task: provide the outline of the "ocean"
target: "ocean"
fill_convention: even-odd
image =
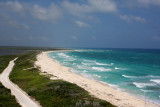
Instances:
[[[138,49],[80,49],[82,50],[72,51],[64,51],[50,52],[49,55],[52,58],[63,65],[71,68],[71,72],[82,75],[82,76],[109,84],[111,87],[117,90],[128,93],[136,97],[143,99],[143,100],[155,103],[160,104],[160,50]]]

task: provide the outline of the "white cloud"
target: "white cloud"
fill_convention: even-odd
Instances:
[[[0,2],[0,6],[3,7],[4,7],[9,10],[9,12],[13,11],[22,14],[28,14],[32,16],[37,19],[47,21],[54,23],[58,20],[63,17],[63,12],[68,12],[79,17],[83,17],[87,16],[86,18],[91,19],[91,18],[90,14],[98,12],[101,13],[114,13],[119,14],[116,2],[113,0],[86,0],[86,2],[84,3],[75,2],[71,2],[67,0],[63,0],[65,1],[59,2],[61,5],[61,6],[54,4],[56,3],[50,3],[52,4],[48,7],[43,7],[39,5],[28,5],[27,3],[23,3],[16,1],[14,1]],[[138,16],[128,15],[119,15],[120,18],[128,22],[136,21],[139,22],[143,22],[147,21],[145,19]],[[138,2],[144,4],[160,4],[160,0],[152,0],[154,1],[148,0],[135,0]],[[79,21],[74,22],[79,26],[82,27],[88,27],[90,26],[86,23]],[[29,26],[22,25],[27,29],[29,29]],[[10,24],[14,24],[13,22]],[[94,19],[93,17],[92,19]]]
[[[93,11],[104,12],[116,12],[117,11],[117,7],[114,1],[113,3],[113,0],[88,0],[90,6],[92,7]]]
[[[77,36],[71,36],[72,40],[76,40],[74,41],[78,40]]]
[[[130,7],[128,8],[133,7],[139,7],[146,8],[147,6],[147,8],[151,6],[160,6],[160,0],[125,0],[126,1],[122,2],[124,5],[125,6]],[[122,0],[122,1],[123,1],[123,0]]]
[[[75,2],[63,1],[62,3],[62,7],[66,10],[72,14],[77,16],[79,17],[87,15],[90,13],[98,12],[103,13],[114,13],[119,14],[117,7],[116,1],[115,3],[113,0],[85,0],[87,1],[86,4],[82,4]],[[127,15],[119,15],[120,19],[124,20],[128,22],[132,22],[135,21],[143,23],[147,20],[139,16]],[[81,27],[85,27],[89,25],[85,23],[80,21],[76,21],[76,24]]]
[[[127,15],[120,15],[120,17],[123,21],[124,20],[128,22],[132,22],[135,21],[143,23],[146,22],[146,19],[143,18],[139,16]]]
[[[24,10],[24,6],[22,4],[17,1],[8,1],[4,3],[2,2],[0,2],[0,6],[2,6],[9,9],[13,11],[20,12],[22,12]]]
[[[10,17],[9,15],[5,14],[0,14],[0,20],[1,18],[0,23],[1,25],[2,23],[2,25],[11,27],[16,28],[21,28],[30,29],[30,27],[28,25],[21,23],[18,21]]]
[[[89,6],[85,4],[73,3],[72,3],[68,1],[63,1],[62,3],[62,7],[66,9],[65,10],[69,11],[70,13],[74,15],[81,16],[82,14],[92,12],[92,8]]]
[[[160,6],[160,0],[137,0],[137,2],[138,2],[142,5],[147,5],[145,6],[151,5],[155,5]]]
[[[60,8],[53,3],[52,3],[49,8],[45,8],[41,7],[38,5],[34,5],[33,10],[30,10],[33,12],[31,12],[34,17],[41,20],[48,20],[54,22],[56,22],[56,20],[62,17],[62,13]]]
[[[115,12],[117,11],[117,7],[115,3],[116,2],[114,2],[110,0],[87,0],[86,4],[74,3],[67,1],[63,1],[62,3],[62,7],[66,9],[65,10],[69,11],[70,13],[77,16],[81,16],[87,13],[100,12]]]
[[[61,10],[56,4],[52,3],[51,4],[48,8],[40,7],[42,6],[36,5],[32,6],[25,3],[23,3],[23,4],[17,1],[8,1],[6,2],[0,2],[0,6],[2,6],[9,10],[10,11],[12,11],[24,14],[29,14],[36,18],[37,19],[48,21],[51,21],[55,23],[56,21],[57,20],[62,17],[62,12]]]
[[[89,27],[91,26],[86,23],[81,21],[76,21],[74,22],[78,25],[76,26],[83,27]]]

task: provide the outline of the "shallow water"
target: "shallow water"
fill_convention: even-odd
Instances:
[[[144,50],[122,49],[109,49],[103,50],[95,49],[89,50],[90,49],[86,50],[73,51],[61,52],[53,52],[49,53],[49,56],[59,62],[63,65],[68,67],[72,67],[71,72],[83,75],[85,77],[108,83],[112,87],[118,90],[126,92],[144,99],[147,100],[152,101],[155,103],[159,103],[160,105],[160,50]]]

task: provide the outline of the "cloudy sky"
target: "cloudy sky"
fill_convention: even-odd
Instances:
[[[62,47],[79,47],[102,48],[160,48],[160,0],[18,0],[0,0],[0,46],[39,46]]]

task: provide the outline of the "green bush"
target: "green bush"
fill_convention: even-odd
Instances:
[[[8,55],[4,56],[0,56],[0,73],[4,72],[3,71],[8,65],[10,61],[17,57],[18,56],[12,55]]]

